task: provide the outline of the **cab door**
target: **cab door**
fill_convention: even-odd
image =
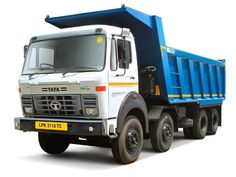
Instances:
[[[111,40],[111,53],[110,62],[109,81],[108,85],[109,89],[109,116],[112,117],[117,117],[120,106],[125,98],[125,96],[129,93],[133,91],[138,92],[138,76],[137,63],[135,45],[134,40],[135,39],[126,37],[125,39],[120,37],[115,36]]]

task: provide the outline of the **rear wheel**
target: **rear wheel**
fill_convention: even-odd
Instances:
[[[43,133],[39,132],[38,135],[38,137],[39,143],[42,149],[46,152],[50,154],[58,154],[62,153],[68,148],[69,144],[69,139],[68,135],[60,134]]]
[[[143,142],[143,132],[141,124],[137,117],[129,115],[128,117],[127,115],[126,121],[117,139],[112,140],[112,152],[114,157],[117,162],[124,164],[132,163],[132,162],[136,161],[140,154],[142,148]]]
[[[206,135],[208,128],[208,118],[205,110],[200,110],[199,114],[194,118],[193,123],[193,127],[191,127],[183,128],[184,134],[186,138],[195,139],[203,139]]]
[[[198,139],[203,139],[206,135],[208,127],[208,118],[205,110],[200,110],[199,114],[198,115],[194,120],[193,129],[193,138]]]
[[[172,144],[174,133],[174,127],[172,118],[170,114],[164,112],[163,114],[162,112],[160,119],[153,124],[151,130],[151,143],[154,151],[160,152],[164,152],[168,151]]]
[[[212,135],[216,134],[218,128],[219,122],[219,116],[218,112],[216,108],[213,108],[211,112],[211,117],[209,119],[209,125],[207,133],[208,135]]]

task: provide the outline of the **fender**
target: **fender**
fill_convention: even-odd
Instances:
[[[117,122],[117,133],[121,133],[120,132],[124,124],[125,119],[130,111],[133,109],[138,109],[143,113],[144,117],[145,127],[142,125],[145,129],[145,132],[143,133],[148,133],[149,129],[148,120],[148,112],[146,104],[143,98],[139,93],[135,92],[132,92],[128,93],[122,102],[118,113]]]
[[[158,120],[159,119],[164,108],[164,106],[151,106],[149,110],[148,116],[149,120]]]

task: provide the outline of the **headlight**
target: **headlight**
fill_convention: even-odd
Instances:
[[[98,114],[98,109],[96,108],[86,108],[85,111],[87,115],[92,116],[97,116]]]
[[[31,107],[24,107],[24,112],[27,114],[32,114],[33,112],[33,108]]]

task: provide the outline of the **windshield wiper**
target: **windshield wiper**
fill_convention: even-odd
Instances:
[[[49,74],[47,73],[49,72],[45,73],[41,71],[50,70],[51,72],[49,73],[52,73],[56,70],[54,68],[46,67],[41,67],[37,68],[34,68],[38,70],[37,71],[33,73],[29,74],[29,79],[31,79],[33,75],[38,74]]]
[[[40,67],[36,69],[40,71],[45,70],[55,70],[55,68],[47,67]]]
[[[69,73],[70,72],[80,72],[82,68],[82,72],[84,69],[95,70],[99,69],[98,68],[92,67],[88,67],[82,66],[84,67],[79,67],[71,68],[63,72],[62,75],[65,76],[65,74]]]

